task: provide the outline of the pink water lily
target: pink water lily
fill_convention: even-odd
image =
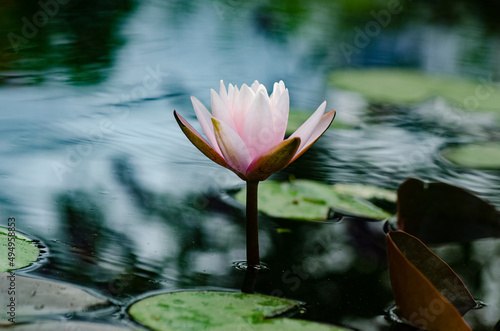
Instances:
[[[289,95],[283,81],[274,84],[273,93],[269,96],[265,86],[256,81],[249,87],[244,84],[240,89],[230,84],[227,89],[221,80],[219,94],[211,89],[211,102],[212,114],[196,97],[191,97],[194,110],[208,141],[204,138],[183,118],[174,111],[174,115],[183,132],[198,149],[213,161],[231,170],[247,183],[246,196],[246,235],[247,267],[254,269],[260,269],[258,237],[258,183],[277,171],[283,169],[306,151],[328,128],[334,119],[335,110],[325,113],[326,102],[322,103],[306,122],[299,127],[290,137],[284,140],[289,114]],[[252,293],[253,285],[247,288],[245,285],[242,291]]]
[[[288,138],[284,139],[288,120],[289,108],[289,94],[283,81],[274,84],[273,92],[269,96],[265,86],[255,81],[250,87],[244,84],[240,89],[230,84],[227,89],[221,80],[219,94],[211,89],[211,102],[212,114],[196,97],[191,97],[192,104],[201,127],[208,141],[203,138],[188,122],[174,111],[175,118],[182,130],[189,139],[199,150],[216,163],[231,170],[245,181],[263,181],[275,172],[284,168],[300,156],[327,130],[336,115],[334,110],[325,113],[326,101],[322,103],[312,115]]]

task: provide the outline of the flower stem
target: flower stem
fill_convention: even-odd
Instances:
[[[258,233],[258,206],[257,202],[258,194],[258,181],[247,181],[246,211],[246,240],[247,260],[247,264],[248,268],[259,268],[260,264],[259,252]]]
[[[241,292],[246,293],[253,294],[258,275],[260,271],[260,270],[254,267],[247,267],[243,281]]]

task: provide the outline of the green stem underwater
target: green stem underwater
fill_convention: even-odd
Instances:
[[[246,242],[247,264],[248,268],[259,268],[260,264],[259,252],[258,233],[258,206],[257,202],[258,196],[258,181],[247,181],[246,202]]]

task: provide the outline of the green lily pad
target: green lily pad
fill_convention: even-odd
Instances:
[[[339,183],[334,185],[334,188],[337,193],[342,195],[355,196],[367,200],[371,200],[376,199],[381,200],[385,200],[389,202],[396,203],[396,192],[389,190],[380,188],[375,186],[358,184],[343,184]]]
[[[182,330],[186,331],[195,330],[273,330],[280,329],[285,330],[344,330],[332,326],[304,321],[281,318],[273,318],[294,310],[298,309],[298,302],[281,298],[256,294],[214,291],[183,291],[163,294],[148,297],[133,304],[128,310],[129,314],[139,323],[155,330],[172,331]]]
[[[140,323],[156,330],[199,330],[236,324],[253,324],[262,321],[267,317],[275,316],[298,307],[298,302],[274,297],[261,295],[229,292],[207,291],[184,291],[157,295],[144,299],[133,304],[128,311],[133,318]]]
[[[500,110],[500,91],[499,86],[485,81],[475,81],[463,78],[430,75],[422,72],[405,69],[369,69],[367,70],[345,70],[333,72],[330,77],[330,82],[337,88],[358,92],[371,101],[398,104],[410,104],[423,101],[429,98],[439,96],[453,103],[458,103],[466,110]]]
[[[350,331],[347,329],[331,325],[324,324],[302,320],[287,318],[273,318],[271,319],[267,319],[257,324],[248,325],[236,324],[229,325],[215,328],[214,330],[221,331],[247,330],[268,331],[284,330],[291,331]]]
[[[289,113],[286,131],[286,135],[288,136],[294,133],[313,113],[310,111],[295,109],[290,109],[290,113]],[[346,123],[335,120],[329,128],[340,129],[349,129],[353,127]]]
[[[357,195],[361,190],[366,197],[367,192],[359,189],[361,187],[371,191],[376,190],[372,187],[362,186],[350,186],[345,184],[333,186],[309,180],[296,180],[292,182],[265,181],[259,184],[258,206],[260,211],[270,216],[282,218],[305,220],[326,220],[331,210],[332,209],[343,214],[348,215],[378,219],[386,219],[393,215],[372,203],[367,199]],[[235,194],[235,199],[242,204],[246,204],[246,191],[243,189]]]
[[[5,308],[12,298],[15,298],[15,308],[16,322],[22,322],[21,318],[26,321],[29,317],[54,314],[62,314],[99,308],[109,305],[109,301],[98,298],[79,288],[70,285],[66,283],[23,276],[11,273],[0,273],[0,304]],[[7,322],[11,317],[6,309],[0,310],[0,322]]]
[[[47,331],[62,330],[66,330],[99,331],[128,331],[141,330],[143,329],[134,328],[122,327],[109,324],[97,323],[74,321],[40,321],[42,322],[30,323],[24,323],[16,324],[8,328],[9,331]]]
[[[39,255],[39,250],[31,240],[17,231],[8,231],[8,228],[4,227],[0,227],[0,272],[4,272],[19,269],[28,266],[37,260]]]
[[[456,146],[443,149],[441,153],[444,158],[453,163],[465,167],[484,170],[500,170],[500,142],[482,142]]]

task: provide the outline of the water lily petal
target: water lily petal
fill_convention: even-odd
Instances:
[[[228,107],[230,108],[233,119],[234,121],[234,114],[235,104],[239,94],[239,89],[231,84],[229,84],[228,89]]]
[[[177,122],[181,129],[194,146],[196,146],[203,154],[216,163],[220,165],[229,169],[234,170],[217,151],[213,148],[208,143],[190,124],[175,111],[174,110],[174,115]]]
[[[301,138],[301,145],[299,148],[299,152],[303,148],[308,141],[311,135],[317,126],[323,115],[326,108],[326,101],[324,101],[310,117],[290,136],[290,138],[299,137]]]
[[[300,138],[293,138],[291,139],[287,139],[276,145],[255,159],[250,165],[247,170],[247,180],[260,181],[267,179],[272,174],[286,167],[290,162],[294,156],[300,144]]]
[[[267,150],[275,144],[274,139],[274,130],[273,117],[271,111],[270,105],[264,92],[260,91],[253,101],[248,111],[244,121],[242,134],[241,136],[248,148],[253,158],[258,155]]]
[[[240,136],[228,125],[222,121],[217,120],[216,118],[212,118],[212,122],[214,126],[215,136],[225,160],[230,164],[232,168],[241,173],[245,173],[245,172],[252,160],[249,150]]]
[[[333,121],[335,117],[336,113],[335,110],[331,110],[323,115],[315,129],[314,129],[305,145],[306,146],[313,144],[329,127]]]
[[[234,131],[235,129],[235,125],[229,109],[227,105],[217,93],[216,91],[212,89],[211,92],[211,100],[212,114],[215,118],[224,122],[230,126]]]
[[[277,101],[286,89],[283,81],[278,82],[280,83],[274,83],[273,87],[273,91],[270,97],[272,100],[275,99],[272,102],[276,103]]]
[[[231,114],[231,106],[232,106],[229,102],[228,94],[225,86],[222,79],[221,81],[220,79],[219,90],[219,94],[221,98],[226,105],[230,112]]]
[[[275,135],[275,143],[284,140],[285,132],[287,127],[289,111],[289,97],[288,90],[285,90],[280,96],[277,102],[272,110],[273,120]]]
[[[270,96],[271,99],[275,98],[277,96],[279,89],[278,91],[279,87],[279,86],[277,82],[275,82],[273,86],[273,91]]]
[[[208,140],[214,149],[221,155],[222,154],[217,144],[214,133],[213,126],[211,121],[212,115],[202,103],[196,98],[192,96],[191,99],[197,118]]]
[[[306,151],[311,147],[328,128],[331,124],[335,116],[335,110],[331,110],[331,111],[323,115],[318,124],[310,136],[308,141],[299,148],[296,155],[294,157],[291,162],[292,162],[302,155]]]
[[[269,101],[269,97],[266,87],[264,85],[260,84],[257,88],[256,92],[255,90],[255,94],[256,96],[259,92],[263,92],[263,93]]]
[[[255,97],[255,93],[244,83],[239,91],[238,96],[234,98],[233,103],[233,117],[236,128],[238,133],[242,135],[243,130],[243,126],[248,109],[252,103]]]
[[[279,86],[282,92],[285,90],[285,85],[282,79],[281,81],[280,79]]]
[[[228,87],[227,91],[228,95],[228,99],[230,103],[231,106],[232,104],[232,98],[235,88],[232,84],[229,84]]]
[[[257,93],[258,88],[263,85],[261,84],[256,80],[252,83],[252,84],[250,88],[251,88],[251,90],[255,93]]]

